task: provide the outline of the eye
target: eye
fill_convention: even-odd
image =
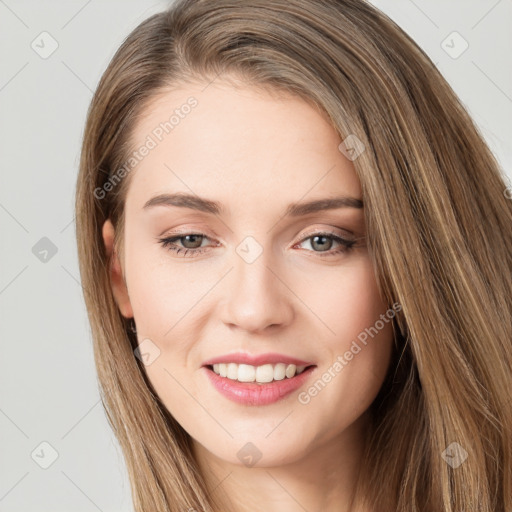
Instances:
[[[334,233],[326,232],[317,232],[311,234],[302,240],[299,244],[295,244],[294,247],[300,246],[308,240],[313,250],[307,251],[316,253],[321,257],[326,257],[341,253],[349,253],[356,243],[356,240],[348,240]],[[183,233],[173,237],[159,238],[158,239],[162,246],[175,253],[180,254],[184,257],[190,254],[189,258],[202,254],[208,250],[208,246],[204,246],[202,243],[210,239],[205,234],[199,233]],[[339,244],[338,248],[330,250],[335,243]]]
[[[321,257],[331,256],[340,253],[347,253],[352,249],[356,242],[356,240],[349,240],[341,237],[333,233],[327,232],[316,232],[318,233],[311,234],[305,238],[297,245],[299,246],[308,241],[313,250],[308,252],[316,252]],[[333,246],[333,242],[339,244],[338,249],[330,250]]]
[[[185,234],[181,234],[178,236],[159,239],[161,245],[171,251],[175,252],[177,254],[183,252],[183,257],[189,253],[194,255],[198,255],[205,252],[205,248],[201,247],[202,241],[209,239],[206,235],[199,233],[189,233]],[[176,241],[182,243],[183,247],[176,246]]]

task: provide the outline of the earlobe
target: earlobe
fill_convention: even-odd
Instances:
[[[118,253],[114,245],[114,236],[115,232],[114,227],[110,219],[107,219],[104,224],[102,230],[102,234],[107,256],[111,258],[111,264],[109,270],[112,290],[114,297],[122,315],[126,318],[133,318],[133,312],[130,301],[126,284],[124,278]]]

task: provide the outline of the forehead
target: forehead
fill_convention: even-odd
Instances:
[[[150,101],[135,126],[131,141],[135,150],[145,145],[150,148],[136,165],[126,202],[134,202],[140,208],[151,194],[180,191],[215,198],[224,203],[243,198],[247,207],[252,203],[259,205],[277,201],[281,198],[289,203],[310,195],[332,196],[342,194],[361,198],[360,184],[352,163],[338,149],[341,139],[329,121],[326,114],[301,98],[292,95],[223,82],[218,79],[211,83],[189,84],[160,94]]]

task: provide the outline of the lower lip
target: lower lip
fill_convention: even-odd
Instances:
[[[227,398],[237,403],[248,405],[266,405],[277,402],[299,388],[309,377],[316,366],[311,366],[300,374],[290,378],[263,384],[251,383],[244,383],[224,377],[222,377],[207,367],[203,367],[206,371],[208,377],[215,388]]]

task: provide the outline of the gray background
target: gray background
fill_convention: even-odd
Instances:
[[[1,350],[0,367],[0,512],[118,511],[132,510],[129,485],[121,451],[109,428],[99,399],[89,328],[81,292],[75,242],[73,203],[80,145],[87,107],[103,70],[126,35],[145,18],[167,7],[168,1],[100,0],[54,1],[0,0],[0,138],[1,156],[0,221],[2,240],[0,271]],[[468,109],[510,179],[512,166],[511,130],[512,98],[511,34],[512,0],[431,1],[423,0],[372,1],[406,30],[431,57]],[[465,41],[470,46],[459,56]],[[52,45],[59,45],[50,56]]]

